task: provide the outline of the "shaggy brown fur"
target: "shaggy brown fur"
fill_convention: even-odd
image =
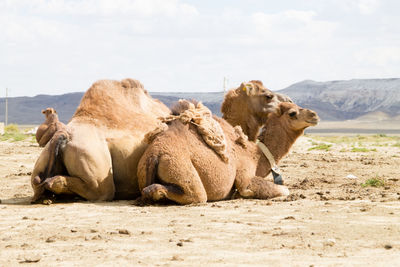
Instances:
[[[238,193],[243,197],[264,199],[289,194],[288,189],[284,186],[274,184],[264,179],[271,170],[270,164],[255,143],[243,140],[247,144],[243,146],[236,143],[237,135],[234,128],[224,120],[217,118],[226,136],[229,162],[225,163],[207,146],[194,125],[190,124],[184,124],[178,120],[171,122],[167,131],[160,133],[148,147],[140,160],[138,167],[138,178],[139,186],[142,191],[142,198],[156,201],[165,198],[181,204],[186,204],[227,199],[231,196],[233,189],[237,189]],[[295,141],[308,126],[316,125],[319,119],[316,113],[307,109],[302,109],[292,103],[279,103],[277,113],[271,114],[264,125],[268,125],[263,132],[259,139],[269,148],[277,163],[286,154]]]
[[[242,83],[239,88],[230,90],[225,96],[224,100],[221,107],[222,117],[232,125],[234,126],[238,125],[242,127],[243,131],[248,137],[250,141],[255,141],[261,127],[264,124],[269,113],[274,112],[275,106],[280,102],[289,101],[287,102],[292,102],[289,97],[281,94],[277,94],[272,92],[265,87],[261,81],[257,80],[253,80],[247,83]]]
[[[220,125],[213,119],[211,111],[205,106],[201,102],[191,101],[181,99],[174,105],[173,109],[175,112],[180,111],[179,115],[171,115],[165,118],[161,118],[162,122],[170,122],[174,120],[178,119],[184,124],[191,123],[197,126],[197,130],[204,140],[221,158],[224,162],[228,162],[226,147],[226,142],[224,134]],[[155,137],[149,137],[153,139]],[[159,132],[155,133],[158,134]]]
[[[56,194],[76,194],[88,200],[110,200],[114,198],[137,198],[140,194],[137,183],[136,170],[138,162],[147,145],[144,141],[144,135],[159,125],[158,117],[167,115],[171,112],[167,107],[157,100],[152,99],[139,81],[131,79],[127,79],[120,81],[104,80],[96,82],[84,95],[74,115],[67,126],[68,131],[57,131],[51,140],[49,145],[43,150],[36,163],[31,178],[31,182],[34,192],[33,201],[40,199],[46,190]]]
[[[36,139],[40,147],[44,147],[49,141],[53,136],[56,131],[63,129],[66,127],[63,123],[59,121],[57,113],[55,109],[53,108],[47,108],[44,110],[42,110],[42,112],[45,116],[45,122],[41,124],[38,128],[36,132]]]

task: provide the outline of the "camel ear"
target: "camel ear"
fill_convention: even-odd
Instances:
[[[42,110],[41,113],[45,114],[46,112],[46,110]]]
[[[286,102],[281,102],[276,110],[276,114],[279,116],[281,116],[287,112],[287,111],[291,109],[292,108],[284,104]]]
[[[239,88],[246,92],[247,96],[254,95],[254,87],[252,83],[247,83],[243,82]]]

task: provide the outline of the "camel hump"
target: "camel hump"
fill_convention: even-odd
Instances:
[[[174,109],[175,112],[180,111],[180,115],[170,115],[166,117],[160,119],[166,123],[178,119],[184,124],[191,123],[196,126],[198,132],[209,147],[211,147],[220,157],[225,163],[229,161],[227,150],[227,144],[225,136],[221,126],[217,121],[213,119],[211,111],[205,106],[200,102],[194,101],[196,102],[181,99],[178,103]]]
[[[139,88],[144,89],[144,87],[142,83],[139,80],[128,78],[121,80],[121,85],[125,88]]]
[[[172,105],[171,110],[173,115],[179,115],[189,109],[192,109],[196,107],[199,102],[193,99],[192,100],[180,99]]]

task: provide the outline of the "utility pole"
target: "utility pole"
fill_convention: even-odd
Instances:
[[[224,95],[225,95],[227,84],[227,79],[228,78],[224,77],[223,85]]]
[[[8,124],[8,88],[6,88],[6,92],[5,105],[5,126],[9,125]]]

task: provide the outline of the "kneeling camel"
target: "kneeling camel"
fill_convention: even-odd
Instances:
[[[199,134],[195,124],[184,124],[179,120],[171,121],[167,130],[157,135],[144,153],[138,164],[138,182],[144,199],[155,201],[166,198],[181,204],[199,203],[226,199],[230,197],[235,188],[242,197],[251,198],[266,199],[290,194],[287,187],[270,182],[262,178],[268,175],[271,170],[270,164],[259,147],[253,142],[243,140],[240,144],[236,142],[237,138],[234,128],[222,119],[215,117],[223,130],[227,141],[228,162],[222,161],[216,153],[207,145]],[[276,112],[269,115],[262,133],[259,137],[259,141],[269,148],[276,162],[286,155],[297,138],[303,134],[305,128],[315,125],[320,121],[318,115],[313,111],[301,108],[292,103],[283,102],[278,105]]]
[[[57,131],[60,130],[65,129],[65,124],[59,121],[57,113],[55,109],[53,108],[47,108],[44,110],[42,110],[42,112],[45,116],[45,122],[41,124],[38,128],[36,132],[36,139],[40,147],[44,147],[50,140]]]

